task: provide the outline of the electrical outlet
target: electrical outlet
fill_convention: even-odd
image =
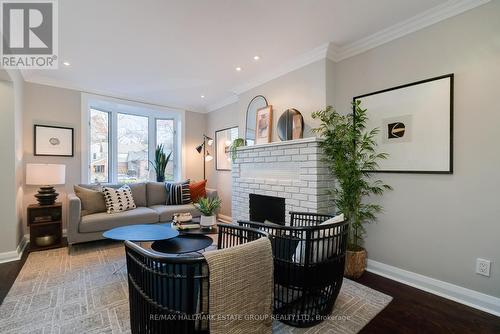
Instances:
[[[481,275],[489,277],[490,275],[490,269],[491,261],[489,260],[478,258],[477,257],[476,264],[476,273]]]

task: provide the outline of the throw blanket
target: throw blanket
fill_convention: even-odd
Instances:
[[[273,262],[271,244],[268,238],[261,238],[257,240],[230,248],[202,253],[208,263],[210,288],[209,296],[210,334],[229,333],[272,333],[272,327],[273,279]]]

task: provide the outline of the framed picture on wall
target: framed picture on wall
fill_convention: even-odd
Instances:
[[[255,143],[256,145],[261,144],[269,143],[271,141],[272,131],[272,105],[267,105],[269,106],[257,110],[256,121],[256,126]]]
[[[360,101],[361,108],[367,110],[367,129],[378,128],[379,132],[376,137],[377,151],[389,154],[388,159],[379,161],[379,172],[397,173],[453,174],[453,74],[441,76],[354,97],[352,101]]]
[[[72,157],[74,156],[74,128],[42,125],[34,124],[34,156],[49,156]]]
[[[232,162],[231,160],[230,147],[239,134],[238,127],[233,127],[229,128],[223,129],[215,131],[215,139],[216,161],[216,170],[221,171],[230,171],[231,169]]]

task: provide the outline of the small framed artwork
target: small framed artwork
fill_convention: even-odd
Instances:
[[[34,124],[34,156],[49,156],[74,157],[74,129],[66,127],[52,126]]]
[[[272,129],[272,105],[267,105],[269,106],[257,110],[256,123],[256,128],[255,143],[256,145],[261,144],[269,143],[271,141]]]
[[[221,171],[230,171],[231,169],[232,162],[231,160],[230,147],[239,134],[238,127],[233,127],[229,128],[223,129],[215,131],[215,139],[216,161],[216,170]]]
[[[367,129],[377,128],[380,130],[375,139],[377,143],[377,151],[389,154],[388,159],[379,162],[379,172],[390,173],[453,174],[453,74],[449,74],[354,97],[353,101],[360,101],[361,108],[367,110]]]

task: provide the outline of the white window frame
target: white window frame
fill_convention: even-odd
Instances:
[[[148,157],[150,161],[154,160],[157,133],[156,124],[156,119],[170,119],[174,120],[174,145],[175,151],[173,163],[174,163],[174,180],[178,181],[184,178],[185,172],[184,157],[182,149],[185,139],[184,131],[185,125],[185,114],[184,110],[179,110],[162,106],[150,104],[85,93],[82,93],[81,113],[82,121],[81,140],[82,162],[81,179],[83,183],[90,183],[90,163],[91,159],[90,154],[90,108],[109,113],[109,132],[110,148],[108,156],[109,162],[108,182],[114,184],[118,183],[117,167],[118,169],[117,152],[118,147],[117,138],[117,122],[118,114],[126,114],[137,116],[148,117]],[[150,181],[155,181],[154,172],[149,172]]]

